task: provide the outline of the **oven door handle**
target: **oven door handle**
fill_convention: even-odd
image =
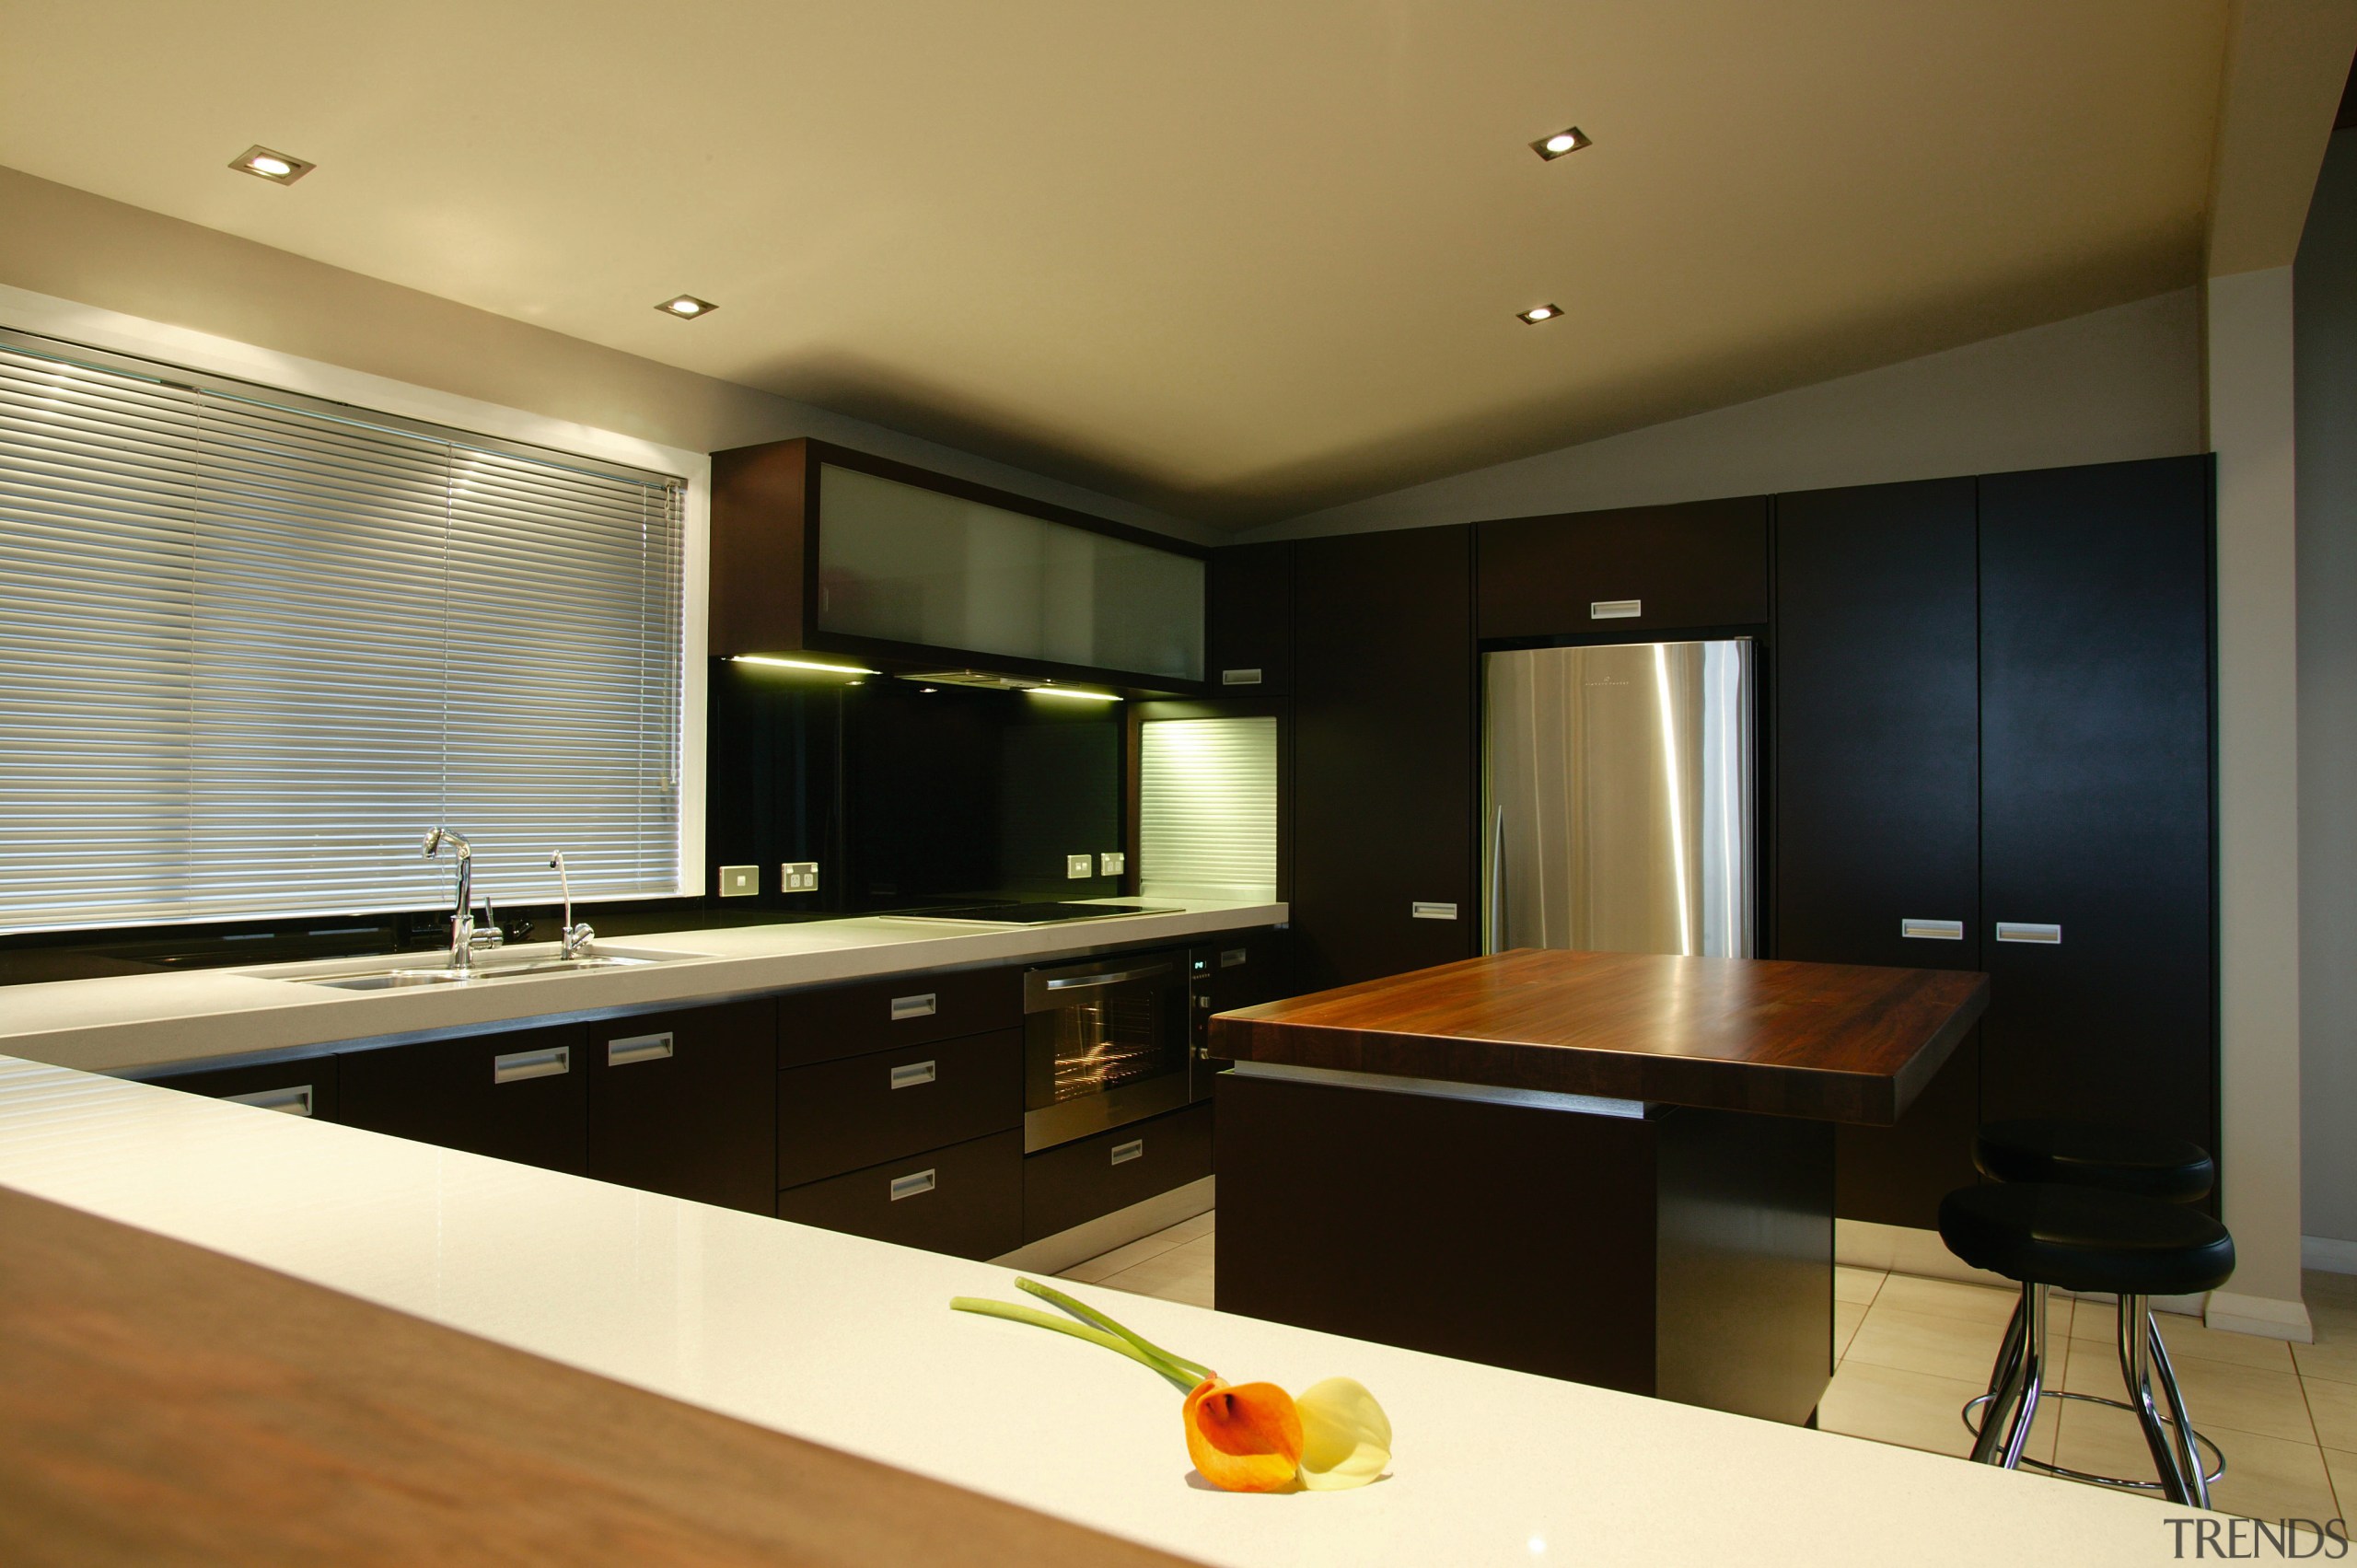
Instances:
[[[1169,960],[1136,969],[1101,972],[1096,974],[1046,980],[1043,988],[1049,991],[1059,991],[1106,986],[1131,981],[1167,975],[1175,972],[1175,967]]]

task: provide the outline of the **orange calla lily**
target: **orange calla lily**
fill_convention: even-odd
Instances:
[[[1214,1376],[1203,1379],[1187,1397],[1183,1409],[1187,1446],[1196,1469],[1214,1485],[1231,1492],[1270,1492],[1291,1486],[1296,1478],[1303,1447],[1303,1428],[1293,1398],[1281,1387],[1264,1382],[1232,1386]]]

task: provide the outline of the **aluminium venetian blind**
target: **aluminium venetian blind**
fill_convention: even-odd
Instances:
[[[1141,896],[1239,900],[1276,898],[1277,725],[1271,715],[1180,720],[1149,720],[1140,724],[1139,869]]]
[[[672,893],[679,887],[682,491],[679,482],[0,331],[0,932],[434,907],[447,900],[449,866],[419,858],[424,830],[446,824],[476,844],[478,890],[501,902],[552,899],[549,851],[564,848],[576,898]]]

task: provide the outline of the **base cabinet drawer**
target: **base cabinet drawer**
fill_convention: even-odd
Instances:
[[[1028,1156],[1023,1162],[1023,1240],[1028,1243],[1213,1174],[1213,1103],[1208,1101]]]
[[[1023,1159],[1020,1131],[1004,1132],[883,1164],[780,1192],[778,1218],[893,1243],[972,1259],[989,1259],[1015,1249],[1022,1241]]]
[[[346,1053],[338,1057],[339,1119],[352,1125],[428,1144],[575,1174],[586,1172],[588,1121],[584,1062],[588,1045],[588,1028],[578,1024],[521,1029]]]
[[[1020,1027],[1022,1022],[1021,970],[1016,967],[911,976],[786,995],[780,1002],[780,1066],[790,1067]]]
[[[322,1056],[277,1064],[180,1072],[146,1079],[157,1086],[324,1121],[338,1121],[337,1057]]]
[[[762,1214],[772,1213],[775,1192],[776,1004],[768,999],[616,1018],[591,1026],[586,1071],[589,1110],[588,1175],[597,1179]]]
[[[918,1153],[1020,1128],[1023,1111],[1023,1032],[1012,1028],[972,1039],[911,1046],[779,1073],[776,1076],[777,1126],[776,1188],[790,1188]]]

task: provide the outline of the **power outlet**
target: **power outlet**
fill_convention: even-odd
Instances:
[[[1093,875],[1094,858],[1091,854],[1072,854],[1066,857],[1067,876],[1069,879],[1086,879]]]
[[[1118,876],[1125,872],[1126,853],[1107,853],[1097,855],[1098,873],[1103,876]]]
[[[725,865],[718,868],[718,896],[724,898],[753,896],[759,893],[759,868],[755,865]]]
[[[781,863],[779,886],[782,891],[790,893],[817,891],[819,885],[819,864],[814,862]]]

